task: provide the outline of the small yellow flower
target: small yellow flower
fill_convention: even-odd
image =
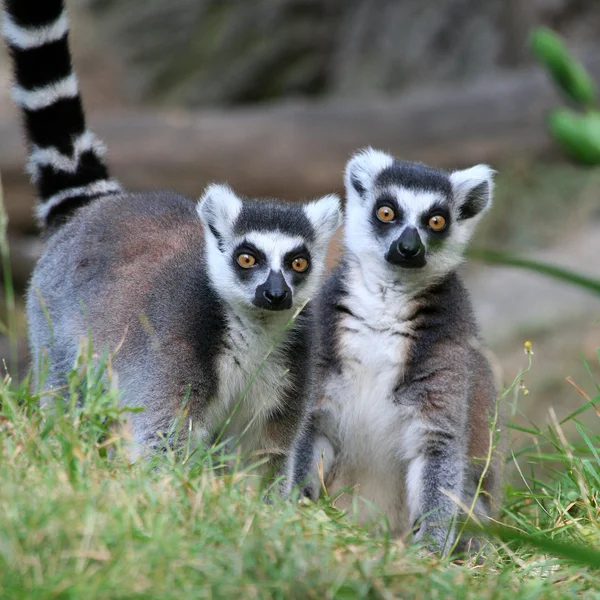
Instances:
[[[526,341],[524,344],[524,350],[525,354],[533,354],[532,349],[532,345],[531,341]]]

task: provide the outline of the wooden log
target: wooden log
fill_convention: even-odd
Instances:
[[[544,112],[561,103],[552,85],[540,69],[531,70],[457,88],[437,88],[404,97],[354,101],[338,100],[325,103],[286,103],[237,110],[188,112],[180,111],[161,112],[146,110],[90,115],[92,128],[106,141],[114,174],[131,189],[169,188],[197,197],[209,181],[228,181],[238,193],[250,196],[272,196],[295,200],[341,190],[343,165],[354,150],[369,145],[387,150],[400,157],[447,167],[459,167],[481,162],[498,163],[518,155],[538,156],[559,151],[544,130]],[[22,196],[24,149],[17,114],[0,120],[0,167],[7,190],[5,195],[10,217],[20,229],[30,226],[32,195]],[[593,76],[600,76],[600,59],[587,62]]]

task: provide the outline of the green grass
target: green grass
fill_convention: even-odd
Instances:
[[[569,418],[578,421],[578,443],[567,443],[558,422],[543,430],[533,424],[527,427],[532,446],[509,458],[522,473],[522,484],[508,488],[500,523],[495,526],[484,564],[444,561],[384,534],[372,535],[342,518],[325,500],[318,507],[305,502],[263,501],[253,485],[254,473],[235,469],[235,457],[224,456],[216,449],[162,453],[152,460],[132,465],[126,459],[123,442],[114,426],[127,414],[117,407],[116,392],[106,389],[98,373],[84,359],[71,374],[65,402],[46,412],[39,408],[39,396],[5,377],[0,393],[0,599],[37,598],[391,598],[560,598],[593,594],[600,586],[598,551],[600,547],[600,438],[589,433],[583,422],[598,418],[593,408],[600,398],[590,399],[585,409]],[[504,400],[513,413],[519,412],[518,397],[525,391],[517,384]]]
[[[491,542],[484,548],[485,560],[452,561],[431,556],[402,540],[389,539],[383,522],[379,534],[371,534],[347,521],[326,499],[316,506],[306,502],[262,501],[252,469],[240,470],[236,456],[224,456],[219,448],[176,452],[168,450],[149,461],[129,464],[117,426],[128,413],[119,407],[116,392],[104,386],[100,368],[92,368],[91,361],[82,359],[69,377],[69,386],[53,411],[39,409],[41,397],[8,376],[0,380],[0,599],[241,598],[535,598],[600,597],[600,491],[600,436],[591,432],[599,416],[600,392],[559,423],[556,418],[544,429],[520,419],[519,434],[529,436],[530,446],[507,456],[509,468],[521,474],[517,484],[507,486],[501,518],[487,527]],[[14,293],[5,280],[5,301],[8,317],[3,330],[15,341]],[[502,400],[514,416],[520,414],[518,398],[523,392],[519,375]],[[567,441],[561,429],[566,422],[577,427],[577,441]],[[2,240],[1,257],[5,268],[9,249]],[[4,240],[5,214],[0,217],[0,237]]]

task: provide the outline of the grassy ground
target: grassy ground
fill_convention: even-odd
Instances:
[[[586,409],[561,422],[544,414],[550,425],[541,430],[520,411],[531,398],[518,383],[503,401],[517,428],[519,450],[507,457],[511,484],[506,490],[502,512],[484,552],[486,560],[452,561],[431,556],[402,540],[391,539],[383,533],[372,535],[343,519],[328,500],[318,505],[274,500],[266,505],[252,487],[253,473],[236,469],[236,457],[222,457],[214,448],[191,455],[167,452],[150,462],[130,465],[112,424],[123,418],[113,393],[105,390],[98,376],[83,362],[71,375],[66,410],[47,414],[39,408],[40,398],[6,376],[0,386],[0,599],[43,598],[370,598],[533,598],[600,597],[600,435],[600,415],[589,401],[591,387],[594,402],[600,403],[600,389],[578,379],[574,381],[589,393],[585,399],[571,386],[573,402]],[[6,332],[14,342],[22,325],[15,316],[12,288],[5,288]],[[506,212],[506,227],[496,229],[499,246],[507,242],[502,231],[515,231]],[[6,270],[7,249],[0,243],[0,253]],[[563,336],[560,350],[562,359],[568,351]],[[530,222],[523,224],[523,239],[532,242],[526,235]],[[5,223],[0,213],[0,240]],[[83,409],[75,407],[81,393]],[[524,380],[534,385],[535,378],[529,375]]]
[[[575,446],[564,441],[558,422],[544,432],[529,424],[532,446],[514,458],[524,477],[518,486],[508,488],[501,518],[503,525],[485,549],[486,563],[444,561],[383,534],[372,536],[343,519],[326,500],[320,506],[275,500],[268,505],[251,489],[252,471],[235,471],[235,457],[222,457],[215,449],[177,454],[168,451],[151,461],[130,465],[113,425],[124,417],[116,407],[116,394],[105,390],[98,375],[83,361],[71,375],[65,409],[45,413],[39,407],[39,397],[5,377],[0,392],[0,599],[37,598],[384,598],[560,598],[581,595],[592,597],[600,587],[600,562],[594,548],[600,547],[599,487],[600,483],[600,437],[591,437],[583,423],[578,421],[579,440]],[[518,379],[513,391],[503,400],[509,412],[519,413],[518,400],[526,393]],[[599,418],[589,404],[587,410],[569,418],[573,421]],[[75,406],[81,393],[82,408]]]

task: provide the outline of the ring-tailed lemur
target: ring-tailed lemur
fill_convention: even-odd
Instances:
[[[312,316],[308,306],[286,330],[291,318],[315,293],[325,265],[328,244],[341,219],[339,199],[332,195],[305,205],[242,200],[225,185],[210,185],[198,203],[171,192],[127,193],[108,174],[101,144],[87,128],[69,52],[67,20],[63,0],[5,0],[3,31],[13,59],[15,77],[14,98],[22,110],[30,148],[29,169],[38,190],[38,218],[49,237],[44,252],[35,268],[28,296],[29,337],[34,358],[46,352],[50,368],[44,386],[55,389],[65,383],[65,374],[74,366],[81,338],[91,335],[95,348],[117,351],[113,361],[124,403],[146,409],[130,418],[134,441],[144,446],[155,443],[157,431],[167,432],[187,397],[187,422],[200,439],[210,441],[240,401],[250,380],[282,335],[281,343],[269,355],[227,427],[226,436],[244,435],[239,447],[246,453],[258,451],[268,455],[267,468],[279,474],[292,474],[296,439],[304,425],[311,396]],[[290,476],[281,489],[290,490]]]
[[[339,267],[326,282],[319,299],[321,349],[317,378],[318,407],[313,416],[312,443],[304,446],[299,468],[310,471],[306,492],[313,499],[319,494],[321,475],[331,498],[351,487],[357,495],[377,506],[387,517],[392,533],[401,534],[417,524],[417,536],[429,541],[429,548],[446,551],[453,546],[456,500],[470,507],[490,444],[489,420],[494,412],[496,395],[493,375],[483,352],[469,297],[456,272],[469,239],[484,211],[491,205],[493,171],[484,164],[450,174],[424,165],[398,161],[384,153],[370,149],[357,154],[346,167],[347,213],[345,221],[345,251]],[[489,515],[499,476],[496,456],[483,482],[484,493],[477,501],[476,512]],[[338,498],[338,507],[350,506],[352,491]],[[360,505],[359,518],[366,522],[371,516],[368,506]]]

